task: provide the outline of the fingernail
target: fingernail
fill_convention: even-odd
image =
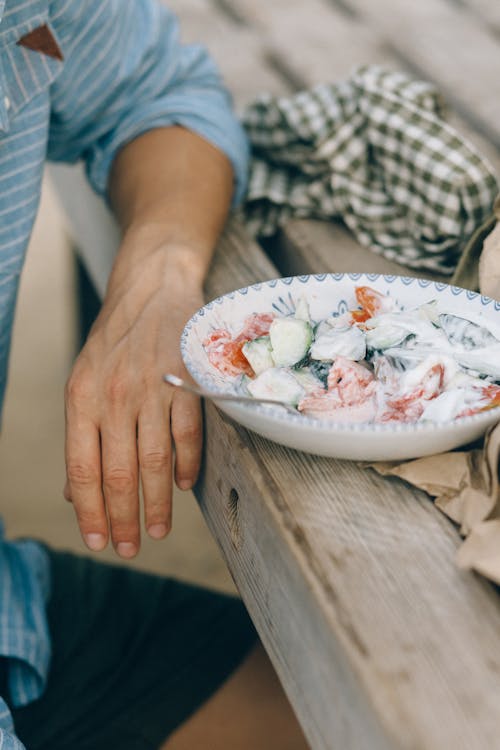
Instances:
[[[184,490],[188,490],[192,488],[193,484],[191,480],[187,479],[182,479],[184,480],[179,480],[178,485],[179,489]]]
[[[122,542],[117,545],[117,551],[120,556],[124,558],[130,558],[134,557],[137,552],[137,548],[135,544],[126,542]]]
[[[84,536],[84,540],[89,549],[93,551],[101,551],[106,545],[106,539],[104,535],[97,533],[89,533]]]
[[[155,539],[162,539],[167,533],[168,529],[166,525],[161,523],[159,524],[153,524],[148,527],[148,532],[149,536]]]

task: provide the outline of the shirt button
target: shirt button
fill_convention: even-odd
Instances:
[[[4,103],[6,110],[9,110],[11,106],[11,102],[8,96],[5,96],[4,99]]]

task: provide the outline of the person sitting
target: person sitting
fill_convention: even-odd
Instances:
[[[73,503],[83,538],[90,550],[102,550],[110,539],[119,556],[129,559],[139,551],[139,483],[143,488],[145,525],[150,536],[161,540],[170,530],[173,456],[175,447],[175,482],[183,489],[193,486],[201,460],[201,416],[199,403],[189,395],[171,392],[161,381],[164,370],[184,375],[178,339],[185,321],[203,302],[202,287],[216,241],[231,206],[239,203],[246,187],[247,144],[213,62],[201,47],[180,45],[175,17],[155,0],[9,0],[0,4],[0,403],[6,389],[8,356],[19,279],[40,196],[42,173],[45,159],[74,162],[83,158],[91,185],[111,204],[122,229],[122,239],[100,313],[74,366],[66,390],[66,498]],[[34,540],[7,541],[0,526],[0,747],[4,750],[108,750],[113,744],[125,750],[174,750],[208,748],[293,750],[306,747],[305,740],[244,608],[238,599],[52,549]]]

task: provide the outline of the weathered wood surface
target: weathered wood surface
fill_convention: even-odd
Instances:
[[[498,96],[498,72],[500,61],[500,45],[498,37],[483,23],[477,14],[467,13],[461,5],[447,0],[420,0],[416,2],[402,2],[398,0],[348,0],[348,4],[391,46],[398,57],[425,77],[435,81],[450,102],[496,144],[500,147],[500,100]]]
[[[395,480],[383,479],[351,462],[321,459],[280,447],[245,431],[206,405],[207,446],[203,473],[196,493],[212,531],[220,543],[232,573],[295,708],[314,750],[376,750],[380,749],[480,750],[500,748],[500,600],[494,588],[470,574],[459,571],[453,562],[460,536],[426,496]],[[276,275],[273,267],[236,226],[226,232],[206,287],[211,298],[233,288]]]
[[[223,73],[226,85],[232,93],[238,110],[264,90],[278,95],[290,89],[277,67],[270,65],[267,59],[267,49],[257,31],[249,25],[240,20],[238,15],[227,10],[219,10],[217,3],[206,0],[169,0],[164,3],[175,12],[181,20],[181,38],[188,43],[201,43],[208,48]]]
[[[206,457],[196,494],[314,750],[500,750],[500,599],[495,588],[454,566],[459,534],[424,495],[396,480],[384,479],[349,462],[315,458],[277,446],[238,427],[208,404],[206,408]],[[348,75],[356,64],[376,62],[409,69],[433,80],[461,113],[454,121],[498,167],[499,100],[493,95],[499,69],[500,43],[493,33],[498,5],[487,0],[428,0],[418,3],[382,0],[174,0],[189,38],[205,42],[217,57],[240,106],[264,89],[279,93]],[[360,248],[343,226],[316,222],[290,222],[273,254],[279,272],[236,224],[229,227],[219,249],[206,288],[210,298],[237,287],[285,273],[356,270],[409,273],[404,269]]]
[[[500,32],[500,5],[497,0],[463,0],[463,6],[482,20],[493,34],[498,35]]]
[[[299,275],[309,273],[334,272],[339,273],[375,273],[422,277],[423,275],[434,280],[444,280],[442,276],[428,272],[424,274],[419,271],[388,260],[382,256],[369,251],[358,244],[351,233],[339,222],[292,220],[281,231],[271,251],[272,259],[283,275]]]

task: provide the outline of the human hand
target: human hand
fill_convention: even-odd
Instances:
[[[479,262],[479,283],[481,293],[492,298],[500,301],[500,221],[486,238],[484,243]]]
[[[179,339],[185,322],[203,303],[201,283],[192,280],[189,269],[167,259],[161,249],[143,263],[137,264],[112,282],[101,312],[75,365],[66,386],[66,456],[67,478],[65,497],[73,502],[81,533],[87,546],[94,551],[104,549],[110,536],[119,556],[130,558],[138,552],[140,542],[139,503],[139,483],[142,483],[145,525],[150,537],[163,538],[171,528],[173,454],[175,445],[175,480],[180,489],[189,489],[194,483],[200,466],[202,430],[200,403],[196,397],[170,388],[163,383],[162,374],[167,371],[186,377],[180,353]]]

